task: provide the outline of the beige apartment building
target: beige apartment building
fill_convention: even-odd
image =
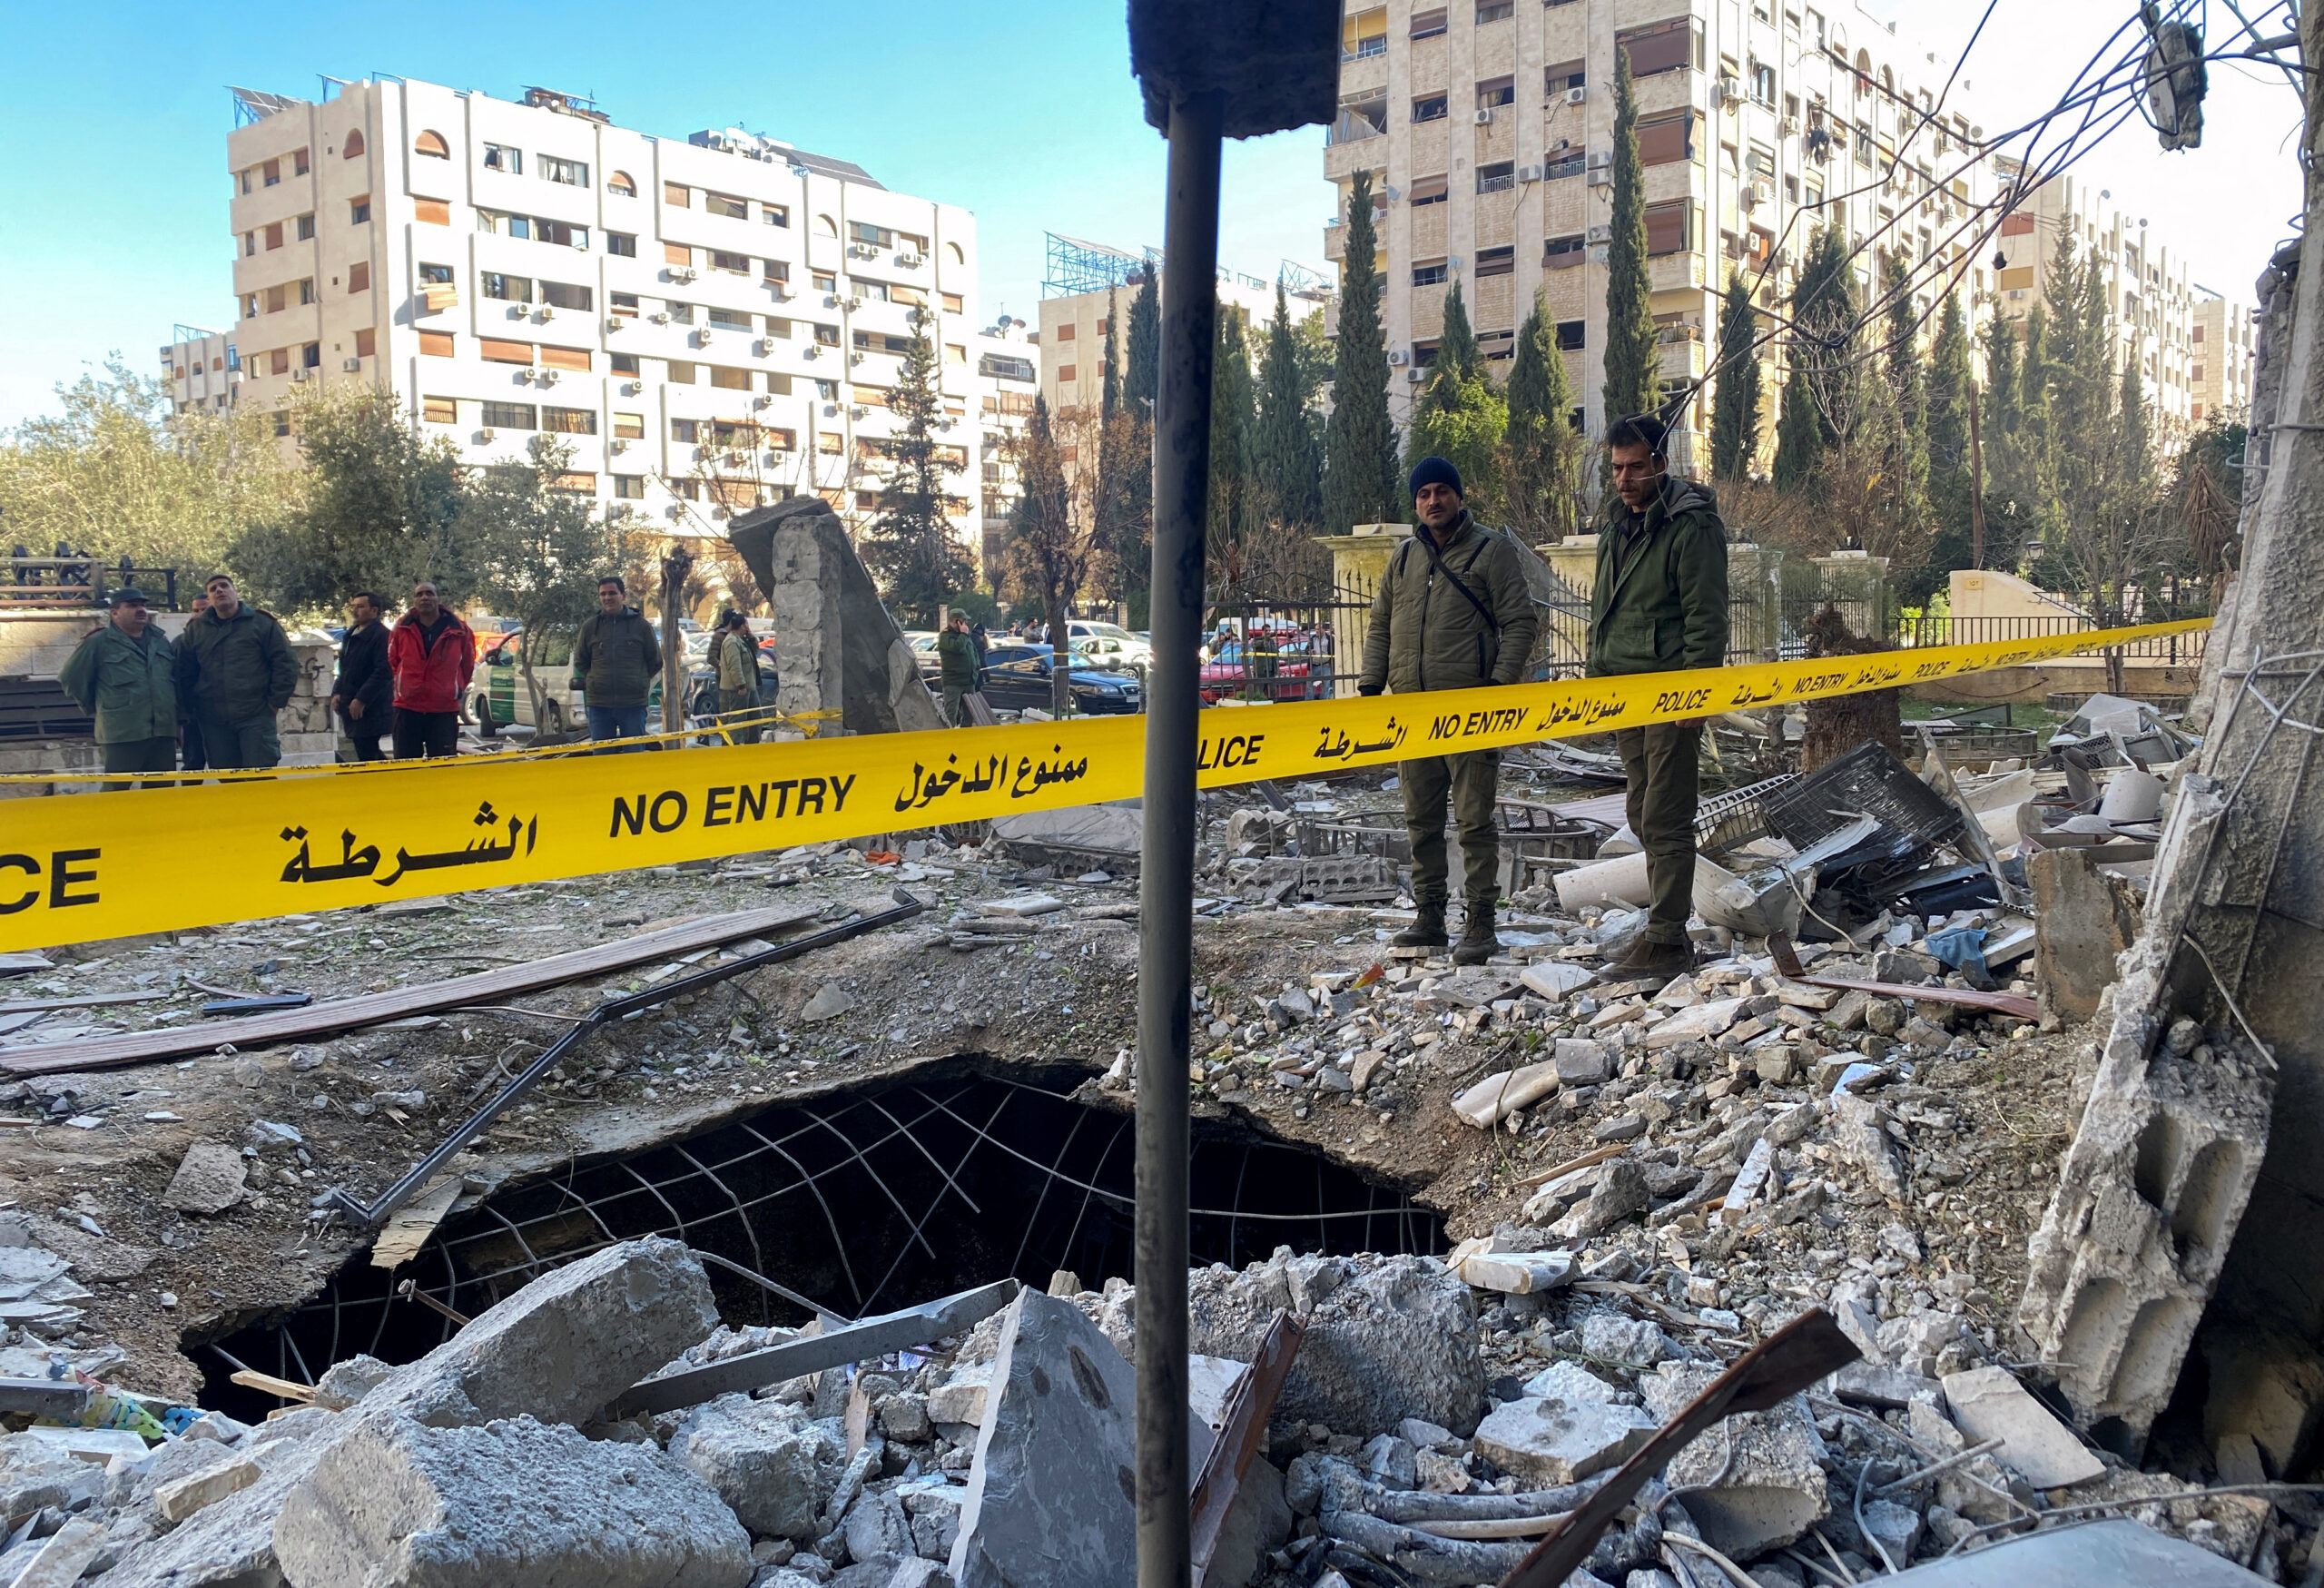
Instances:
[[[990,577],[995,569],[999,538],[1021,492],[1016,445],[1031,418],[1041,380],[1040,344],[1024,321],[1005,317],[980,332],[974,343],[976,399],[980,421],[979,473],[981,565]]]
[[[2188,376],[2191,393],[2188,419],[2194,427],[2223,416],[2232,420],[2248,415],[2251,399],[2257,330],[2257,312],[2198,285],[2196,291],[2201,294],[2194,306]]]
[[[672,140],[619,127],[586,102],[537,88],[516,103],[413,80],[348,83],[320,103],[237,90],[244,121],[229,136],[236,319],[232,331],[170,350],[182,402],[231,400],[271,413],[288,439],[299,394],[347,380],[392,391],[417,421],[478,466],[518,459],[534,435],[556,434],[574,450],[567,487],[683,534],[712,534],[727,511],[812,489],[851,518],[873,510],[892,424],[887,404],[917,310],[935,315],[948,463],[959,472],[954,523],[967,546],[981,545],[985,401],[1002,393],[974,362],[978,256],[975,220],[965,209],[890,191],[858,166],[732,128]]]
[[[1140,290],[1137,277],[1127,272],[1147,267],[1125,253],[1125,279],[1111,290],[1104,288],[1046,296],[1039,303],[1040,345],[1047,352],[1042,377],[1042,395],[1055,413],[1099,403],[1102,394],[1106,341],[1111,331],[1110,315],[1117,303],[1125,321],[1116,352],[1127,375],[1127,322],[1131,304]],[[1251,330],[1261,333],[1273,319],[1275,286],[1270,282],[1221,270],[1217,288],[1219,303],[1241,310]],[[1320,307],[1322,295],[1310,291],[1288,299],[1287,311],[1296,320]],[[1159,290],[1161,267],[1157,266],[1157,285]]]
[[[1344,21],[1340,113],[1324,151],[1325,175],[1341,188],[1338,217],[1326,227],[1326,253],[1343,260],[1348,183],[1358,169],[1374,173],[1393,413],[1403,420],[1436,349],[1447,285],[1460,281],[1485,358],[1506,361],[1537,291],[1553,319],[1589,433],[1600,434],[1614,109],[1610,89],[1616,47],[1630,56],[1645,178],[1650,278],[1666,384],[1704,375],[1729,271],[1743,271],[1767,307],[1781,301],[1814,228],[1838,225],[1851,242],[1903,251],[1924,267],[1915,301],[1925,311],[1942,281],[1981,295],[1991,290],[1974,212],[1994,195],[1994,170],[1976,150],[1984,132],[1963,84],[1939,106],[1946,66],[1852,4],[1772,0],[1349,0]],[[1674,457],[1688,467],[1709,426],[1705,404],[1689,405]],[[1765,447],[1771,448],[1778,380],[1768,380]]]

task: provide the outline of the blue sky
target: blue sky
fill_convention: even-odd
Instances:
[[[52,388],[115,348],[143,370],[177,321],[223,327],[231,317],[225,138],[232,124],[229,83],[311,98],[321,73],[346,79],[390,73],[514,98],[528,83],[593,94],[618,123],[665,137],[735,123],[861,164],[888,187],[965,206],[978,214],[985,268],[982,312],[1037,318],[1046,230],[1136,249],[1161,242],[1162,143],[1143,123],[1118,0],[845,4],[666,8],[584,0],[430,8],[365,3],[287,8],[130,3],[29,7],[11,13],[7,77],[0,86],[0,299],[14,309],[0,329],[0,427],[47,408]],[[1268,279],[1283,257],[1322,268],[1322,222],[1333,211],[1318,128],[1230,147],[1222,261]]]
[[[977,212],[986,267],[982,312],[1034,316],[1047,230],[1136,248],[1159,242],[1163,145],[1142,123],[1118,0],[799,5],[666,9],[585,0],[438,8],[359,3],[301,10],[126,1],[12,11],[7,74],[0,88],[0,428],[47,408],[52,388],[116,349],[144,370],[178,321],[221,327],[231,318],[224,139],[233,122],[227,84],[312,96],[320,73],[349,79],[386,71],[512,98],[528,83],[590,94],[619,123],[664,136],[737,123],[862,164],[887,185]],[[2165,156],[2135,122],[2083,167],[2189,261],[2195,279],[2243,300],[2300,200],[2290,143],[2298,106],[2278,74],[2215,66],[2205,148]],[[1221,260],[1246,273],[1270,278],[1284,257],[1318,268],[1332,192],[1321,175],[1322,130],[1314,128],[1229,147]],[[2004,0],[1965,69],[1981,121],[1994,130],[2035,115],[2132,9],[2127,0]],[[1874,0],[1949,60],[1984,8],[1946,0]]]

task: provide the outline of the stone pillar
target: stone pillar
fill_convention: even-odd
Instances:
[[[1333,609],[1334,693],[1337,698],[1355,695],[1361,672],[1363,649],[1369,621],[1369,603],[1393,556],[1409,538],[1413,527],[1407,524],[1356,524],[1348,535],[1314,538],[1331,553],[1335,605]]]
[[[1851,631],[1860,637],[1886,641],[1889,636],[1887,575],[1888,559],[1858,550],[1840,550],[1811,559],[1819,571],[1821,587],[1817,609],[1829,604],[1840,612]]]
[[[1728,567],[1730,617],[1729,657],[1738,664],[1779,659],[1782,607],[1781,592],[1783,553],[1779,548],[1738,541],[1728,546]]]

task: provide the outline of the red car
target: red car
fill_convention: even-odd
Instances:
[[[1329,694],[1331,669],[1328,656],[1311,656],[1309,637],[1297,631],[1256,632],[1248,636],[1233,636],[1215,645],[1200,673],[1200,688],[1206,705],[1232,696],[1261,702],[1317,698]]]

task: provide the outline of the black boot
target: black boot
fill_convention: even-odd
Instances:
[[[1391,945],[1397,948],[1442,948],[1449,942],[1445,922],[1445,904],[1442,902],[1423,902],[1417,904],[1417,917],[1412,926],[1392,936]]]
[[[1452,952],[1452,958],[1456,966],[1480,965],[1488,962],[1498,951],[1493,901],[1473,902],[1468,907],[1462,937]]]

